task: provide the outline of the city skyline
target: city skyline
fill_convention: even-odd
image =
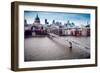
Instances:
[[[61,22],[62,24],[62,25],[66,23],[68,22],[66,21],[70,21],[72,24],[72,22],[76,24],[75,25],[79,26],[80,25],[85,25],[90,24],[90,14],[82,13],[69,13],[65,12],[67,13],[63,12],[50,12],[36,11],[24,11],[24,19],[27,20],[27,24],[33,24],[37,14],[38,14],[38,15],[40,19],[41,24],[45,24],[45,20],[46,18],[50,25],[51,23],[52,25],[52,21],[55,20],[55,22]]]

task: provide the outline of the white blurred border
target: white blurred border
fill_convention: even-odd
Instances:
[[[26,68],[30,67],[28,68],[33,67],[31,68],[38,67],[42,67],[55,66],[70,65],[76,65],[91,64],[95,64],[95,10],[87,9],[83,9],[79,8],[81,9],[77,8],[79,9],[75,8],[69,8],[65,7],[67,8],[58,7],[60,8],[56,7],[49,7],[45,6],[47,7],[41,6],[30,6],[20,5],[19,8],[19,68]],[[45,11],[60,12],[66,12],[81,13],[89,13],[91,14],[91,18],[90,22],[91,24],[91,35],[92,33],[91,40],[91,49],[90,53],[91,55],[91,59],[84,59],[70,60],[62,60],[58,61],[60,60],[52,61],[42,61],[24,62],[24,10],[35,11]]]

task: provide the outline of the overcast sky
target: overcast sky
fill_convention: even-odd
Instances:
[[[37,14],[38,14],[39,17],[42,25],[43,24],[45,23],[45,19],[47,19],[49,23],[50,24],[51,24],[53,20],[61,22],[62,24],[67,23],[68,20],[71,22],[75,23],[75,25],[81,25],[79,24],[83,25],[87,25],[88,22],[90,25],[90,14],[82,13],[72,13],[58,12],[49,12],[35,11],[24,11],[24,19],[26,19],[28,24],[33,24],[34,21]]]

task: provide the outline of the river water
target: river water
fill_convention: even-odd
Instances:
[[[77,37],[79,38],[73,37],[60,37],[61,40],[57,39],[59,38],[53,39],[52,37],[52,39],[48,37],[35,37],[31,38],[25,38],[24,47],[24,61],[38,61],[53,60],[58,60],[73,59],[83,59],[90,58],[90,53],[88,53],[85,51],[81,49],[76,47],[73,45],[73,47],[71,51],[68,45],[69,45],[69,44],[65,42],[65,43],[64,45],[60,43],[62,43],[63,42],[64,44],[63,40],[73,41],[78,43],[82,43],[82,45],[88,47],[90,50],[90,38],[88,37]]]

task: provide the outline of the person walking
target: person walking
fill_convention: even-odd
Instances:
[[[69,41],[70,46],[69,47],[70,51],[72,51],[72,42]]]

